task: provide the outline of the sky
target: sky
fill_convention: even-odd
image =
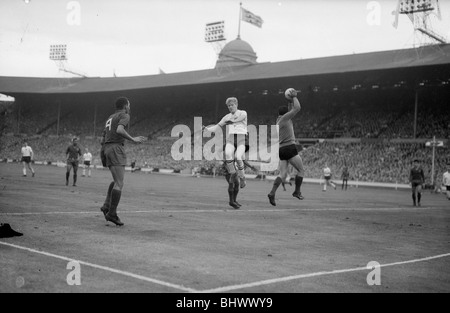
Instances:
[[[376,51],[411,48],[425,41],[414,34],[412,23],[406,15],[400,15],[397,28],[393,27],[394,17],[393,12],[397,7],[398,0],[366,1],[362,0],[133,0],[0,0],[0,76],[55,77],[66,77],[75,75],[60,70],[57,63],[49,59],[50,44],[66,44],[68,60],[63,63],[65,69],[90,77],[134,76],[191,71],[214,68],[218,52],[222,46],[238,37],[240,2],[244,8],[261,17],[264,22],[260,28],[241,20],[240,37],[251,45],[257,54],[257,62],[275,62]],[[429,16],[429,26],[450,42],[450,0],[440,0],[441,21],[433,14]],[[205,24],[224,20],[226,41],[214,44],[204,42]]]

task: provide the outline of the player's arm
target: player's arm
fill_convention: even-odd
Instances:
[[[34,153],[32,149],[30,147],[30,152],[31,160],[34,160]]]
[[[240,111],[240,112],[239,116],[233,116],[231,117],[231,121],[234,123],[240,122],[246,119],[247,117],[247,112],[245,111]]]
[[[280,118],[280,122],[283,122],[291,119],[301,110],[301,106],[299,101],[297,97],[295,95],[292,100],[292,104],[291,104],[287,107],[291,109],[290,110]]]
[[[228,115],[224,116],[218,124],[206,127],[204,126],[203,125],[202,130],[206,130],[209,132],[216,132],[218,129],[219,128],[224,126],[228,124],[231,124],[232,122],[230,119],[230,114],[226,114]]]
[[[130,135],[128,133],[125,129],[124,125],[120,124],[119,124],[117,128],[116,133],[123,137],[124,138],[135,143],[140,143],[146,140],[146,138],[142,136],[133,137]]]

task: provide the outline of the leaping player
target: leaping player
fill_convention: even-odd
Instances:
[[[297,97],[297,91],[290,87],[286,92],[286,98],[288,98],[289,102],[288,106],[281,106],[279,109],[279,115],[276,122],[279,127],[279,155],[280,161],[279,168],[280,172],[274,182],[272,190],[268,195],[269,201],[273,206],[276,206],[275,197],[276,191],[280,185],[284,182],[288,173],[288,165],[290,164],[297,170],[297,174],[295,178],[295,190],[292,196],[300,200],[304,199],[300,191],[304,175],[304,169],[302,160],[298,152],[295,142],[294,128],[292,120],[301,109],[300,103]]]
[[[226,126],[226,135],[225,158],[226,165],[231,181],[235,181],[236,176],[239,178],[240,188],[244,188],[246,184],[244,173],[244,162],[246,146],[247,126],[247,113],[243,110],[238,110],[238,100],[234,96],[226,99],[226,105],[230,113],[224,116],[218,124],[207,127],[203,126],[203,130],[214,132],[220,127]],[[236,160],[236,170],[234,163]]]

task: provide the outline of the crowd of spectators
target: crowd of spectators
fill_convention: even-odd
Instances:
[[[297,138],[367,138],[380,140],[373,142],[361,142],[336,143],[328,141],[311,146],[302,152],[306,170],[306,177],[315,178],[321,177],[323,166],[327,163],[334,171],[335,177],[340,177],[344,163],[349,167],[351,180],[398,183],[407,183],[411,162],[415,157],[421,160],[429,184],[431,177],[431,150],[422,143],[394,143],[392,139],[414,139],[414,110],[410,108],[397,107],[391,110],[377,110],[372,107],[363,109],[352,106],[312,109],[302,108],[301,114],[294,119],[294,126]],[[0,137],[0,159],[20,159],[20,150],[24,137],[33,149],[37,160],[56,162],[65,160],[65,151],[73,136],[80,137],[80,146],[89,148],[94,157],[94,164],[100,164],[100,136],[105,118],[112,110],[95,111],[96,120],[93,116],[94,108],[74,110],[63,109],[59,116],[59,125],[54,106],[50,109],[43,106],[22,106],[19,112],[13,112],[4,120],[3,133]],[[185,112],[181,110],[136,108],[133,112],[130,124],[130,133],[147,136],[150,140],[140,145],[127,144],[129,163],[136,161],[136,167],[165,168],[181,171],[197,167],[202,174],[220,173],[221,162],[174,160],[171,155],[171,147],[176,138],[170,139],[172,130],[175,125],[185,125],[194,130],[194,116],[202,116],[202,124],[217,123],[226,112],[224,108],[216,109]],[[433,135],[440,139],[450,139],[450,108],[439,106],[422,106],[417,113],[416,138],[431,139]],[[276,121],[276,110],[267,106],[246,108],[249,115],[248,123],[255,125],[273,125]],[[442,171],[450,154],[448,148],[439,148],[436,155],[436,174]]]

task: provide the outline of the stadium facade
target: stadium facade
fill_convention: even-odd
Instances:
[[[257,110],[258,106],[273,106],[274,110],[283,101],[282,94],[285,89],[292,86],[298,89],[305,105],[313,110],[322,106],[339,105],[339,102],[356,102],[360,105],[364,105],[371,99],[381,99],[390,98],[413,106],[423,99],[448,99],[450,86],[450,44],[426,46],[419,48],[297,60],[271,63],[258,63],[256,54],[248,43],[238,38],[228,43],[220,53],[215,68],[205,70],[177,73],[144,76],[103,78],[98,77],[80,78],[43,78],[21,77],[0,77],[0,92],[16,98],[15,108],[18,115],[28,107],[41,106],[52,107],[58,119],[73,108],[94,113],[100,122],[108,113],[115,98],[119,96],[126,96],[131,99],[134,109],[141,113],[154,107],[154,112],[172,109],[190,114],[203,110],[215,112],[211,119],[215,120],[221,115],[225,98],[231,96],[236,96],[244,104]],[[20,132],[20,126],[16,129]]]

